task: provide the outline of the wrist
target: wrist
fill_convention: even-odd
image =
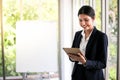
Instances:
[[[86,64],[86,60],[84,60],[82,64]]]
[[[86,60],[83,64],[84,67],[86,67]]]

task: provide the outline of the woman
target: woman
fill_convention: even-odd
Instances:
[[[71,55],[73,54],[68,54],[69,57],[72,62],[75,62],[72,74],[72,80],[105,80],[103,72],[103,69],[106,68],[107,60],[107,51],[108,43],[108,39],[106,34],[98,30],[97,29],[93,24],[94,24],[95,18],[95,13],[93,8],[89,6],[85,5],[86,6],[83,6],[79,9],[78,14],[79,22],[80,26],[84,29],[83,30],[76,32],[73,42],[73,43],[72,47],[75,48],[79,48],[83,55],[82,56],[79,52],[78,55],[80,56]]]

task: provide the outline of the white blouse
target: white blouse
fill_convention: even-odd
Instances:
[[[82,37],[80,44],[80,48],[79,48],[83,55],[85,56],[86,47],[89,39],[91,35],[92,31],[91,32],[87,38],[85,40],[85,36],[84,29],[81,33]],[[82,64],[80,61],[78,64]]]

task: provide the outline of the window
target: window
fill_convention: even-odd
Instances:
[[[55,72],[25,72],[27,73],[21,72],[23,73],[16,72],[16,23],[20,21],[40,21],[49,22],[53,22],[57,25],[53,26],[56,27],[57,31],[57,36],[56,36],[58,39],[58,31],[59,33],[58,26],[58,1],[56,0],[0,0],[2,5],[2,12],[0,12],[0,15],[3,11],[2,19],[0,16],[0,20],[2,23],[3,28],[4,32],[4,43],[0,43],[4,45],[4,49],[5,67],[5,80],[10,79],[8,80],[19,79],[25,78],[33,80],[42,78],[46,79],[48,78],[58,80],[59,78],[59,71]],[[2,72],[2,67],[0,64],[0,75],[1,79],[3,75]],[[2,56],[2,49],[0,46],[0,59]],[[56,62],[58,59],[58,57],[56,55],[57,59]],[[57,52],[55,53],[58,54],[58,50]],[[58,68],[58,64],[56,64],[57,66]],[[57,47],[57,50],[59,49]],[[4,64],[1,62],[0,62],[0,63]],[[50,24],[49,26],[51,27]],[[1,38],[1,34],[0,36]],[[56,45],[58,46],[58,44]]]

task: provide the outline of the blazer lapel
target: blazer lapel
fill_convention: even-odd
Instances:
[[[82,36],[81,33],[83,31],[80,31],[76,33],[75,36],[75,37],[73,41],[72,47],[77,48],[79,48]]]
[[[92,33],[86,46],[86,55],[88,52],[88,50],[90,46],[91,45],[93,40],[94,40],[96,31],[98,30],[94,27],[93,32]]]
[[[81,47],[80,46],[80,44],[82,37],[81,32],[80,34],[77,41],[78,41],[77,44],[77,48]]]

